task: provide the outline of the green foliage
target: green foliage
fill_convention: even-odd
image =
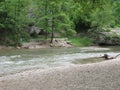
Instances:
[[[43,28],[47,33],[51,33],[51,40],[55,35],[53,34],[58,33],[62,33],[62,36],[64,32],[65,33],[64,36],[70,35],[70,33],[75,32],[74,28],[72,28],[73,25],[71,24],[73,24],[71,20],[70,19],[69,15],[66,15],[69,13],[66,13],[68,8],[69,7],[65,7],[64,4],[65,3],[67,3],[67,1],[62,0],[58,1],[60,0],[41,0],[41,2],[40,0],[38,4],[37,2],[38,9],[37,7],[37,13],[36,11],[37,16],[40,16],[36,19],[38,19],[37,24],[37,26]],[[64,11],[65,9],[66,11],[66,12]],[[41,10],[42,8],[42,12]]]
[[[68,39],[73,43],[74,46],[88,46],[93,44],[92,40],[87,37],[73,37]]]
[[[24,30],[25,22],[25,18],[27,18],[23,15],[25,15],[25,6],[26,8],[25,0],[24,1],[22,0],[4,0],[4,2],[0,2],[1,7],[0,8],[0,32],[3,32],[1,33],[0,33],[1,39],[0,37],[1,42],[0,44],[11,45],[17,45],[19,41],[19,38],[24,38],[22,39],[27,40],[29,39]]]
[[[120,1],[118,0],[1,0],[0,3],[0,33],[1,39],[0,37],[1,43],[6,43],[14,45],[18,43],[19,42],[19,38],[23,37],[23,41],[28,41],[30,37],[25,29],[32,23],[36,26],[41,28],[46,32],[45,36],[48,37],[48,34],[51,34],[51,40],[54,36],[55,38],[55,33],[59,33],[64,36],[69,37],[71,37],[75,35],[77,30],[77,32],[81,30],[90,29],[96,32],[103,30],[103,28],[114,27],[120,27]],[[78,40],[79,41],[81,39],[77,39],[76,44]]]
[[[110,27],[110,25],[114,24],[114,16],[112,16],[112,10],[111,6],[110,1],[106,2],[102,2],[105,4],[103,5],[99,8],[95,8],[94,11],[92,11],[90,16],[91,18],[90,22],[91,20],[91,27],[98,27],[102,29],[102,27]]]
[[[76,13],[74,18],[74,15],[72,18],[75,23],[76,26],[79,26],[77,25],[82,26],[78,28],[78,30],[82,30],[83,27],[88,27],[87,29],[102,30],[103,27],[107,27],[114,26],[115,22],[115,16],[113,14],[113,10],[116,9],[112,7],[113,5],[112,1],[110,0],[75,0],[75,5],[77,5],[77,8],[80,8],[75,10],[75,11],[77,14]]]
[[[112,1],[113,5],[113,14],[115,17],[115,24],[111,26],[116,27],[120,27],[120,1],[119,0],[113,1],[115,0]]]

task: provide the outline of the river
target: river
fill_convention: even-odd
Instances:
[[[76,47],[72,48],[56,48],[38,49],[1,49],[0,52],[0,76],[16,73],[21,72],[27,70],[33,69],[37,69],[37,68],[42,70],[44,69],[63,66],[68,66],[72,65],[79,64],[93,63],[103,61],[103,59],[98,59],[98,58],[106,53],[110,55],[114,56],[120,53],[120,48],[118,47],[109,47],[105,48],[97,47]]]

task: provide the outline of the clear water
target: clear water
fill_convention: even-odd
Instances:
[[[41,69],[45,69],[54,67],[63,66],[67,66],[76,64],[80,64],[91,63],[96,62],[103,61],[96,58],[101,56],[105,53],[109,54],[110,55],[116,55],[120,53],[119,51],[120,51],[119,47],[113,48],[110,49],[112,50],[106,49],[107,50],[103,50],[100,48],[83,48],[77,47],[75,48],[58,48],[40,49],[34,49],[30,50],[28,49],[6,49],[0,50],[0,76],[1,76],[14,73],[20,72],[26,70],[34,69],[38,68]]]

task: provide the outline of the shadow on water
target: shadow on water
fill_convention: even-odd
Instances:
[[[71,62],[74,64],[82,64],[95,63],[105,61],[103,58],[95,57],[91,58],[89,58],[80,60],[78,59]]]

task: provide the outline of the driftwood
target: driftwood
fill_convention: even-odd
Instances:
[[[107,54],[103,54],[105,55],[101,57],[104,58],[105,60],[116,59],[119,55],[120,57],[120,54],[117,55],[113,57],[111,57]]]
[[[113,58],[118,58],[116,57],[120,56],[120,54],[117,55]]]

